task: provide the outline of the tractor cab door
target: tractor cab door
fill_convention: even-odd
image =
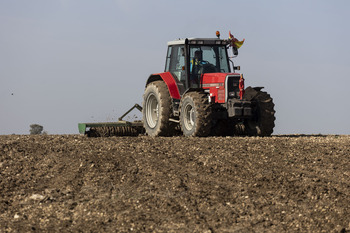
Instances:
[[[221,45],[190,45],[189,53],[190,65],[189,71],[190,75],[189,76],[190,78],[189,85],[194,88],[199,87],[201,75],[205,73],[226,73],[230,72],[228,60],[227,55],[226,47]]]
[[[170,72],[176,80],[177,84],[180,94],[181,95],[184,93],[187,88],[186,74],[185,55],[185,49],[184,45],[173,45],[168,47],[167,57],[166,61],[165,72]]]

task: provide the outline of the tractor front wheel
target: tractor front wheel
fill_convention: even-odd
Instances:
[[[166,84],[162,81],[156,81],[147,85],[144,93],[143,110],[142,109],[144,126],[146,133],[150,136],[172,136],[175,128],[174,122],[170,122],[169,120],[172,115],[172,103],[170,95]]]
[[[275,117],[275,113],[273,100],[269,94],[265,92],[258,90],[253,89],[255,88],[248,87],[245,91],[245,99],[250,100],[256,103],[254,111],[255,113],[253,119],[248,120],[245,124],[245,128],[248,135],[253,136],[270,136],[273,132]]]
[[[208,136],[210,132],[211,128],[211,110],[207,95],[205,93],[195,92],[190,92],[185,95],[182,99],[180,105],[180,125],[184,135],[187,136]]]

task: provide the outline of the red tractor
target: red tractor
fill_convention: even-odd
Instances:
[[[143,125],[147,134],[151,136],[169,136],[178,135],[181,130],[184,136],[224,136],[235,135],[268,136],[272,134],[274,126],[275,117],[274,104],[270,95],[260,90],[264,87],[249,87],[245,89],[243,75],[235,72],[239,67],[234,66],[228,55],[231,47],[233,55],[238,55],[238,50],[231,39],[207,38],[189,38],[168,42],[168,48],[164,73],[151,74],[146,83],[146,87],[143,97],[143,105],[142,109],[143,119]]]
[[[218,38],[211,38],[207,39],[197,38],[181,39],[169,42],[164,73],[151,74],[146,83],[146,87],[143,98],[143,107],[136,104],[115,122],[89,123],[78,123],[79,132],[89,136],[135,136],[146,133],[151,136],[169,136],[178,135],[182,132],[186,136],[229,136],[234,135],[267,136],[271,135],[273,131],[275,118],[274,104],[269,94],[260,90],[264,87],[249,87],[245,89],[243,75],[235,72],[239,67],[234,66],[228,55],[231,47],[233,55],[238,56],[237,40],[230,34],[230,39],[220,39],[217,31]],[[135,108],[143,112],[143,121],[137,121],[131,122],[122,120],[130,112]]]

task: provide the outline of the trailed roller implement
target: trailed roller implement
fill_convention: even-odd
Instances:
[[[142,121],[136,121],[132,122],[128,121],[124,121],[123,118],[128,114],[135,108],[142,112],[142,107],[136,103],[135,105],[119,118],[117,122],[90,123],[78,123],[79,132],[90,137],[98,137],[121,136],[137,136],[145,132]]]

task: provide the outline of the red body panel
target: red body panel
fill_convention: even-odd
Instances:
[[[203,89],[208,89],[210,90],[210,94],[211,100],[213,103],[225,103],[225,80],[228,74],[229,75],[240,75],[236,73],[206,73],[202,76],[201,81]]]
[[[225,103],[225,81],[227,76],[230,75],[241,75],[237,73],[204,73],[201,78],[201,82],[203,89],[208,89],[210,90],[210,94],[211,100],[213,103]],[[162,73],[152,74],[149,79],[147,83],[148,83],[151,79],[156,78],[155,80],[159,80],[159,77],[167,84],[168,88],[170,94],[173,99],[179,99],[181,98],[179,90],[176,82],[174,78],[170,72],[166,72]]]
[[[176,82],[174,78],[170,72],[165,72],[163,73],[152,74],[149,78],[157,76],[161,77],[163,81],[167,84],[169,91],[170,94],[172,98],[176,99],[180,99],[181,98],[180,95],[179,90],[177,86]]]

